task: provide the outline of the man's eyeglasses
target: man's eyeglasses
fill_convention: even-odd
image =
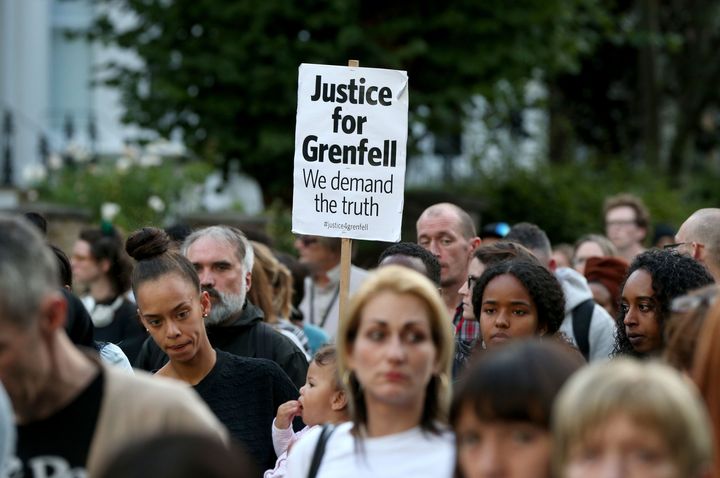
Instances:
[[[681,246],[687,244],[686,242],[679,242],[677,243],[673,243],[664,245],[663,248],[665,250],[676,250]]]
[[[467,282],[467,286],[468,290],[472,290],[474,286],[474,285],[479,279],[479,277],[478,276],[468,275]]]

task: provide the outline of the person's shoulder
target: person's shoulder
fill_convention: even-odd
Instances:
[[[181,392],[186,391],[191,392],[190,387],[180,381],[148,373],[137,369],[135,375],[129,375],[111,366],[103,366],[104,373],[106,375],[109,387],[118,391],[126,391],[123,393],[142,394],[153,394],[158,392],[177,391]]]

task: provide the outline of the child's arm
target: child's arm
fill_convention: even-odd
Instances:
[[[274,449],[277,456],[279,456],[286,451],[294,435],[292,427],[292,421],[296,416],[300,415],[301,409],[300,401],[295,400],[291,400],[284,403],[278,407],[277,414],[272,426],[272,437]]]

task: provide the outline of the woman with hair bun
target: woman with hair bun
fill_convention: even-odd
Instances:
[[[131,234],[126,243],[126,250],[137,262],[132,275],[132,287],[137,301],[139,317],[156,343],[169,358],[169,362],[155,373],[183,381],[192,386],[227,427],[234,438],[244,445],[260,467],[271,468],[275,461],[270,430],[278,405],[298,397],[298,391],[285,373],[273,361],[242,357],[213,349],[206,334],[204,320],[211,308],[211,302],[207,292],[201,291],[199,278],[193,266],[187,258],[170,248],[171,241],[164,231],[154,228],[143,228]]]

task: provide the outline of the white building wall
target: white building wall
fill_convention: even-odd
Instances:
[[[62,153],[70,146],[65,133],[66,118],[70,118],[74,127],[73,146],[90,147],[88,123],[94,118],[97,134],[96,151],[102,155],[115,155],[123,152],[125,141],[137,136],[137,130],[123,125],[120,120],[123,111],[117,92],[91,83],[97,76],[98,66],[112,58],[141,64],[133,55],[96,44],[89,44],[82,38],[69,39],[64,33],[69,29],[83,29],[91,23],[95,6],[88,0],[0,0],[0,145],[2,138],[2,116],[6,110],[11,112],[14,120],[14,184],[22,186],[28,183],[28,172],[36,169],[41,160],[38,143],[42,134],[48,138],[51,152]],[[121,23],[131,21],[118,12],[114,15]],[[2,152],[0,152],[0,182],[2,179]]]
[[[47,128],[47,114],[49,103],[49,91],[48,87],[49,67],[50,0],[0,0],[0,109],[12,112],[14,131],[14,155],[13,180],[16,184],[22,177],[22,171],[30,165],[39,163],[38,144],[39,137]],[[2,122],[0,118],[0,135],[2,135]]]

